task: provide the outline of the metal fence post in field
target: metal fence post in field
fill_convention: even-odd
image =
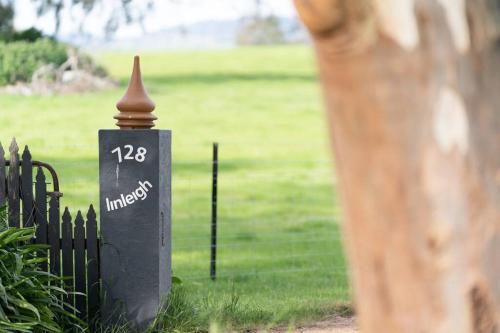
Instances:
[[[211,212],[211,248],[210,271],[210,278],[215,281],[216,277],[216,265],[217,243],[217,195],[218,173],[218,143],[213,143],[213,152],[212,175],[212,189]]]
[[[154,103],[149,99],[142,83],[139,64],[139,58],[135,56],[133,71],[127,91],[123,97],[116,105],[120,112],[116,117],[119,130],[99,130],[100,214],[100,222],[102,242],[101,253],[101,272],[104,300],[102,311],[104,323],[109,325],[126,321],[136,329],[143,329],[155,318],[164,298],[169,293],[171,282],[171,132],[167,130],[154,130]]]
[[[4,206],[6,202],[6,169],[5,152],[1,143],[0,144],[0,207]]]

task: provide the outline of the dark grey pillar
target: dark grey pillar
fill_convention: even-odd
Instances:
[[[104,301],[102,312],[105,323],[128,321],[139,330],[145,327],[155,316],[162,301],[169,291],[171,284],[171,132],[166,130],[156,130],[123,129],[119,130],[99,130],[100,211],[100,228],[102,237],[101,258],[101,271]]]

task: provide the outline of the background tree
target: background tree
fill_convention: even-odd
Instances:
[[[285,42],[285,35],[281,29],[279,19],[272,15],[263,17],[261,16],[253,16],[242,19],[241,27],[239,28],[236,39],[237,44],[242,45],[267,45],[280,44]]]
[[[115,5],[104,26],[104,30],[107,37],[113,35],[121,24],[127,24],[138,23],[142,28],[144,25],[145,14],[153,9],[154,0],[119,0]],[[49,13],[54,14],[54,36],[58,35],[60,28],[62,10],[66,7],[80,9],[84,14],[80,22],[80,30],[82,32],[86,17],[99,5],[104,2],[101,0],[33,0],[37,6],[37,14],[40,16]]]
[[[13,5],[12,1],[4,0],[0,0],[0,39],[4,39],[8,38],[13,33],[14,29],[13,25],[14,13]]]
[[[153,0],[121,0],[113,3],[115,7],[111,11],[109,17],[106,18],[106,22],[103,28],[107,36],[111,36],[121,24],[129,24],[136,23],[143,27],[146,13],[152,10],[154,2]],[[62,18],[63,9],[68,7],[79,10],[84,14],[81,18],[79,24],[80,31],[83,32],[85,22],[88,15],[98,6],[104,3],[102,0],[31,0],[36,7],[37,15],[40,16],[52,13],[54,25],[53,36],[57,36],[60,30]],[[0,34],[8,34],[13,32],[13,20],[15,16],[15,4],[13,0],[0,0]]]
[[[252,15],[241,18],[241,24],[236,37],[237,44],[242,45],[267,45],[284,43],[285,39],[284,33],[281,29],[279,19],[273,15],[263,15],[263,4],[262,0],[254,0],[254,11]]]
[[[500,38],[497,0],[294,0],[300,15],[313,36],[330,123],[345,217],[345,241],[351,266],[356,303],[362,332],[498,332],[500,315],[500,174]]]
[[[145,22],[147,15],[154,10],[155,0],[124,0],[114,1],[92,0],[31,0],[36,9],[37,16],[51,15],[53,24],[52,36],[57,37],[60,31],[63,16],[69,8],[79,14],[72,17],[72,24],[78,26],[78,31],[81,36],[86,36],[85,26],[88,18],[97,13],[101,16],[108,15],[105,19],[102,27],[106,38],[111,38],[120,26],[126,25],[137,24],[145,31]],[[279,19],[269,14],[272,8],[272,0],[248,0],[235,2],[226,0],[225,6],[243,17],[241,32],[238,39],[244,44],[269,44],[269,39],[278,43],[283,41],[285,35],[281,30]],[[15,14],[14,0],[0,0],[0,32],[3,26],[12,30]],[[202,0],[166,0],[171,6],[172,10],[176,11],[176,6],[199,6]],[[101,9],[106,8],[106,14]],[[248,15],[249,10],[252,14]],[[253,11],[251,5],[253,2]]]

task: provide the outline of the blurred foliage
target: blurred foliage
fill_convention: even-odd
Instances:
[[[5,37],[10,35],[13,31],[14,10],[13,3],[9,1],[0,0],[0,39],[4,39]]]
[[[38,68],[45,64],[52,64],[58,66],[65,62],[67,58],[67,45],[45,38],[33,42],[17,41],[8,43],[0,42],[0,85],[10,84],[19,81],[30,81],[33,74]]]
[[[33,27],[25,30],[19,31],[14,30],[14,17],[15,13],[14,8],[14,2],[10,0],[0,0],[0,41],[6,41],[4,42],[15,41],[19,41],[23,40],[32,42],[43,37],[43,33],[39,30]]]
[[[108,72],[105,67],[95,62],[94,58],[88,54],[79,52],[77,54],[79,70],[80,69],[95,76],[103,78],[108,76]]]
[[[113,3],[115,7],[111,12],[111,15],[106,19],[106,23],[104,29],[106,36],[112,36],[121,24],[139,23],[142,27],[146,14],[153,9],[153,0],[120,0]],[[84,18],[80,21],[80,30],[83,30],[83,26],[85,19],[97,5],[104,2],[104,0],[33,0],[31,1],[36,7],[36,11],[38,16],[49,14],[53,14],[54,31],[53,35],[56,36],[60,29],[62,17],[61,16],[65,7],[69,7],[79,10],[84,14]],[[11,37],[14,32],[13,24],[15,15],[15,8],[13,0],[0,0],[0,40],[12,40]]]
[[[285,41],[285,37],[283,31],[281,30],[278,17],[272,16],[262,17],[257,15],[255,16],[244,20],[237,35],[237,45],[266,45],[283,44]]]
[[[25,30],[23,30],[18,32],[18,31],[13,32],[11,36],[10,41],[23,41],[34,42],[44,37],[42,31],[37,29],[33,27],[30,28]]]
[[[43,32],[33,27],[28,29],[20,31],[16,31],[12,29],[10,30],[7,29],[0,34],[0,41],[8,42],[21,41],[33,42],[44,37]]]

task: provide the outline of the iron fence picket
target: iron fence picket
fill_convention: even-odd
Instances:
[[[74,306],[74,298],[72,293],[70,293],[74,291],[74,278],[73,255],[73,232],[72,219],[68,209],[66,208],[64,211],[62,218],[61,234],[62,238],[61,242],[62,258],[62,272],[64,277],[65,289],[69,293],[66,298],[66,302],[72,306]]]
[[[48,242],[50,246],[49,256],[50,260],[50,272],[55,275],[60,276],[61,272],[60,267],[60,216],[59,199],[53,194],[49,202],[49,213],[48,236]]]
[[[22,156],[21,167],[21,178],[20,189],[22,197],[22,215],[23,227],[31,227],[34,225],[33,202],[33,183],[32,158],[28,146],[25,146]]]
[[[99,312],[99,291],[100,287],[99,280],[99,253],[98,248],[97,227],[96,214],[92,204],[90,206],[87,215],[86,227],[87,263],[87,288],[88,310],[88,317],[90,321],[95,321],[96,317]]]
[[[48,244],[47,215],[47,202],[46,179],[42,168],[38,166],[37,170],[35,186],[35,205],[34,203],[35,211],[35,223],[37,224],[36,233],[36,244]],[[43,271],[47,271],[48,267],[47,262],[43,262],[40,266]]]
[[[10,164],[8,176],[8,218],[10,227],[20,227],[20,199],[19,176],[19,168],[17,167],[19,163],[19,148],[14,137],[9,148],[10,156]]]
[[[75,281],[75,292],[77,293],[75,296],[75,306],[78,311],[78,315],[81,319],[85,319],[87,317],[86,302],[86,275],[85,244],[85,233],[84,220],[81,211],[78,212],[74,222],[74,249],[75,271],[74,275]]]

